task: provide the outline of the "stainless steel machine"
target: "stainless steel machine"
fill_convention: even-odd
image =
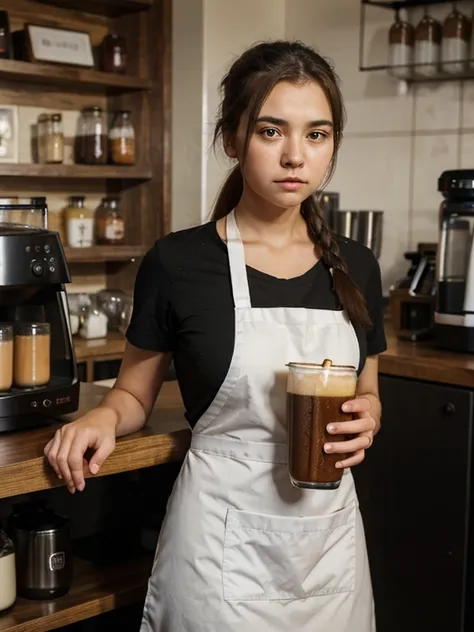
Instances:
[[[64,284],[71,281],[64,252],[58,233],[47,231],[47,208],[43,198],[27,204],[0,204],[0,432],[16,430],[47,424],[51,419],[78,410],[79,382],[70,328],[68,306]]]

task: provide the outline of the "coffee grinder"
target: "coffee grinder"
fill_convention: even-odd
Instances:
[[[440,234],[437,258],[437,293],[436,310],[434,315],[436,344],[441,348],[463,352],[474,352],[474,178],[474,169],[470,170],[456,170],[443,172],[438,181],[438,189],[444,197],[440,207]]]
[[[0,204],[0,327],[5,334],[0,342],[0,360],[2,368],[2,391],[0,395],[0,432],[24,429],[44,425],[62,415],[74,412],[78,409],[79,397],[79,382],[69,321],[69,312],[64,284],[71,281],[64,252],[58,233],[47,230],[47,206],[43,197],[24,204]],[[12,386],[7,389],[8,365],[11,361]]]

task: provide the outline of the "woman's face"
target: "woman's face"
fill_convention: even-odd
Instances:
[[[334,148],[332,112],[328,101],[320,85],[312,80],[299,84],[281,82],[276,85],[264,102],[251,138],[246,157],[243,162],[243,154],[248,116],[242,116],[234,143],[226,149],[229,156],[237,158],[243,166],[244,194],[255,196],[281,208],[291,208],[297,206],[320,187],[330,166]]]

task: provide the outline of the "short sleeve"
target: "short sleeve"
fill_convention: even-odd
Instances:
[[[367,332],[367,355],[371,356],[379,354],[386,350],[387,346],[386,341],[384,325],[384,313],[385,309],[382,288],[381,274],[378,262],[374,257],[365,292],[366,301],[369,313],[372,323],[372,327]]]
[[[134,297],[132,317],[126,333],[126,338],[130,344],[141,349],[159,352],[173,351],[173,311],[171,299],[171,284],[159,257],[159,241],[154,247],[150,249],[141,262],[137,275],[134,288]]]

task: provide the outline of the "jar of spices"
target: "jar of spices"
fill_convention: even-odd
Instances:
[[[427,8],[423,17],[416,27],[415,34],[415,55],[416,73],[425,76],[431,76],[436,75],[439,71],[441,41],[442,39],[442,29],[441,24],[430,15],[429,16]]]
[[[108,144],[107,125],[105,115],[101,107],[96,106],[84,111],[85,122],[83,130],[82,153],[83,163],[91,165],[101,165],[107,163],[108,155]]]
[[[67,245],[73,248],[84,248],[93,246],[94,224],[94,211],[85,206],[85,197],[81,196],[74,196],[69,199],[69,203],[64,212],[65,222],[66,227]]]
[[[472,26],[471,21],[457,9],[455,4],[453,4],[453,9],[444,22],[443,27],[441,55],[442,65],[442,70],[447,73],[454,74],[462,73],[465,69],[470,53],[471,30]]]
[[[123,243],[125,235],[125,222],[119,208],[119,203],[117,197],[104,197],[96,213],[96,235],[98,244],[118,244]]]
[[[114,33],[111,33],[105,36],[101,44],[101,65],[103,71],[108,72],[123,74],[126,72],[127,57],[126,48],[126,43],[124,38]]]
[[[131,165],[135,163],[135,131],[130,118],[130,111],[122,110],[115,113],[109,134],[110,148],[110,156],[113,163],[121,165]]]
[[[44,124],[44,133],[43,137],[44,149],[44,162],[52,164],[59,164],[63,162],[64,158],[64,138],[62,120],[62,115],[58,113],[48,116]]]
[[[411,74],[414,54],[415,36],[415,27],[407,21],[401,19],[399,9],[396,12],[396,18],[389,31],[389,73],[393,76],[402,79],[408,78]]]

